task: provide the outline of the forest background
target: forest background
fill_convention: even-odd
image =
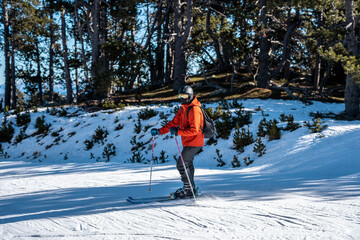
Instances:
[[[3,105],[10,109],[23,109],[35,106],[81,103],[97,100],[111,99],[113,104],[125,103],[130,93],[136,93],[136,98],[141,103],[142,93],[165,88],[177,91],[184,83],[193,85],[198,92],[216,90],[212,93],[224,96],[256,88],[287,93],[287,97],[306,101],[310,99],[346,101],[344,115],[348,118],[359,118],[360,48],[360,1],[348,0],[261,0],[255,1],[243,0],[227,1],[205,0],[101,0],[77,1],[2,0],[1,5],[1,45],[4,57],[5,94]],[[56,91],[56,85],[66,90],[64,97]]]

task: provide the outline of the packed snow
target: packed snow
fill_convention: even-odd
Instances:
[[[219,139],[217,144],[206,145],[201,153],[195,157],[195,180],[203,195],[196,200],[190,199],[138,204],[132,204],[126,201],[127,197],[166,196],[182,185],[175,166],[178,150],[174,139],[161,136],[155,138],[154,156],[159,157],[162,151],[168,156],[165,163],[154,163],[153,167],[151,191],[149,191],[150,166],[152,139],[149,131],[154,127],[161,127],[162,120],[157,116],[141,121],[142,129],[138,135],[134,131],[139,112],[146,108],[169,114],[168,121],[172,119],[174,106],[163,105],[128,107],[120,111],[106,110],[90,113],[76,107],[65,108],[68,116],[51,115],[46,108],[31,113],[31,122],[25,133],[30,136],[36,132],[35,123],[37,118],[44,115],[46,123],[51,123],[50,132],[47,136],[33,135],[17,144],[1,143],[4,153],[0,159],[0,240],[27,239],[208,239],[360,239],[360,121],[345,121],[325,118],[328,128],[323,131],[321,137],[304,126],[292,132],[284,131],[280,140],[268,141],[267,137],[263,138],[267,152],[260,158],[253,151],[254,144],[245,147],[245,152],[240,154],[233,149],[232,133],[227,140]],[[339,113],[344,110],[344,104],[314,102],[311,106],[296,101],[251,99],[238,101],[253,115],[249,127],[255,138],[258,124],[264,117],[269,120],[279,117],[282,113],[294,115],[295,122],[303,125],[304,121],[312,121],[311,113]],[[90,140],[98,126],[108,131],[107,140],[95,144],[90,150],[86,150],[85,140]],[[134,135],[137,142],[147,143],[141,152],[144,159],[143,163],[133,163],[129,160],[133,155],[131,141]],[[109,144],[116,146],[116,156],[112,155],[108,163],[103,155],[104,149]],[[217,168],[216,149],[220,150],[225,166]],[[241,162],[241,168],[233,168],[231,163],[235,154]],[[246,156],[255,161],[247,167],[242,160]],[[15,124],[17,116],[11,115],[7,118]],[[15,136],[22,130],[14,124]],[[219,102],[205,105],[215,109]],[[115,130],[119,124],[123,125],[123,129]],[[59,135],[50,134],[57,131]]]

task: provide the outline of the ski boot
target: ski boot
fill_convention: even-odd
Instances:
[[[170,198],[173,199],[179,199],[192,198],[193,196],[192,190],[191,190],[190,186],[185,186],[181,188],[180,188],[174,192],[170,194]],[[195,197],[199,196],[199,187],[196,187],[194,190]]]

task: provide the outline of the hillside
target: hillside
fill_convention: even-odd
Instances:
[[[205,107],[214,109],[228,104],[231,117],[237,116],[237,110],[242,109],[243,113],[251,113],[251,123],[243,127],[256,137],[259,124],[264,117],[268,121],[277,119],[279,128],[285,129],[288,123],[280,120],[281,114],[292,115],[301,128],[291,131],[281,130],[281,139],[269,141],[269,135],[261,138],[266,147],[266,153],[260,157],[253,151],[255,143],[245,146],[243,154],[234,149],[233,138],[236,130],[232,129],[228,139],[219,138],[207,144],[195,160],[196,182],[205,196],[195,202],[191,200],[133,205],[125,201],[127,197],[160,196],[165,195],[181,186],[174,159],[178,156],[176,144],[173,138],[162,136],[156,137],[154,155],[158,161],[154,164],[152,192],[148,192],[151,151],[151,127],[159,127],[165,118],[171,120],[178,104],[165,105],[129,106],[122,110],[104,110],[89,113],[80,108],[74,107],[51,109],[42,108],[30,114],[31,121],[23,136],[22,141],[14,145],[15,137],[20,135],[21,128],[16,126],[16,115],[9,115],[8,120],[12,121],[15,132],[11,143],[2,143],[3,154],[0,160],[0,204],[3,209],[0,214],[0,233],[3,239],[219,239],[357,239],[360,235],[358,227],[360,220],[360,164],[358,160],[360,139],[360,121],[342,121],[331,118],[323,118],[327,127],[321,134],[312,132],[302,124],[306,121],[312,124],[313,116],[333,116],[344,110],[344,104],[315,102],[309,106],[296,101],[268,99],[249,99],[247,100],[208,103]],[[47,134],[36,134],[40,130],[35,127],[36,119],[43,116],[48,128]],[[242,165],[237,169],[231,165],[235,155]],[[140,130],[138,119],[148,117],[152,113],[157,115],[142,121]],[[219,168],[217,149],[225,165]],[[247,157],[254,162],[248,166],[244,163],[243,157]],[[109,158],[102,153],[107,149]],[[110,154],[115,149],[115,155]]]

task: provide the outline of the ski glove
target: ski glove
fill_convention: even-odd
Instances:
[[[172,127],[171,126],[170,131],[171,136],[178,136],[178,128],[174,127]]]
[[[158,129],[154,128],[151,130],[151,135],[153,136],[160,135],[160,133]]]

